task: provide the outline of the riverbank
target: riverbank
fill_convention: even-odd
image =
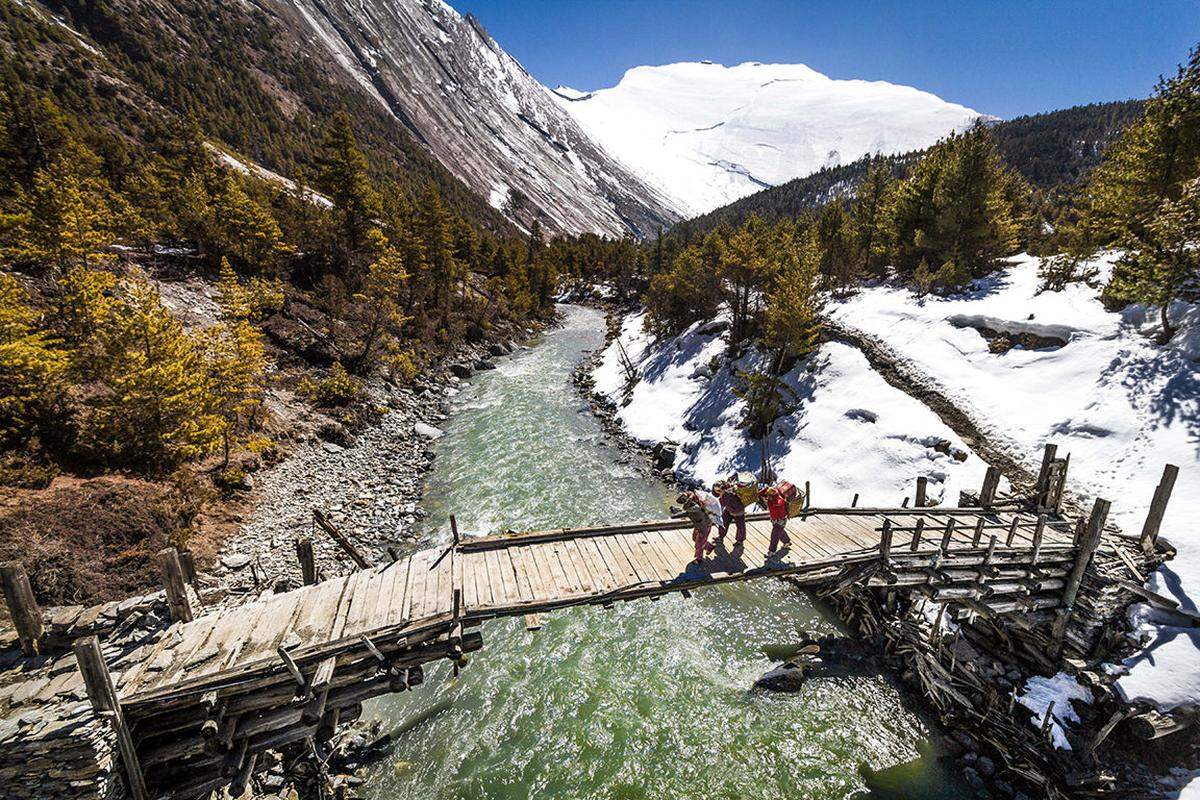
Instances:
[[[945,607],[849,586],[825,595],[845,624],[887,651],[887,665],[909,685],[913,697],[953,732],[960,766],[972,790],[1007,798],[1022,790],[1047,796],[1076,795],[1097,789],[1127,791],[1155,780],[1146,770],[1146,749],[1130,743],[1127,731],[1103,727],[1118,711],[1134,715],[1112,696],[1116,673],[1100,661],[1129,653],[1128,645],[1108,635],[1101,650],[1097,635],[1121,625],[1121,609],[1137,598],[1127,592],[1123,602],[1112,588],[1127,569],[1151,571],[1163,558],[1110,542],[1098,555],[1086,579],[1079,626],[1067,631],[1075,655],[1060,665],[1053,636],[1047,639],[1051,613],[1023,613],[1019,622],[973,613],[946,614]],[[927,476],[932,505],[958,505],[960,493],[976,494],[984,458],[999,465],[1026,495],[1035,480],[1019,464],[1032,454],[1015,454],[992,440],[946,397],[923,384],[910,365],[900,365],[850,331],[839,331],[782,379],[798,396],[797,410],[782,419],[771,445],[772,464],[791,480],[812,480],[817,505],[849,505],[850,494],[863,505],[891,505],[888,495],[910,498],[915,476]],[[725,356],[719,323],[700,324],[673,339],[659,341],[646,336],[637,313],[610,322],[610,345],[576,381],[618,436],[658,461],[658,472],[682,482],[705,485],[735,469],[754,468],[758,450],[739,427],[741,401],[732,387],[738,370],[756,368],[752,351],[731,364]],[[1101,775],[1089,757],[1094,752],[1140,752],[1135,758],[1112,758],[1117,775]],[[1069,499],[1063,506],[1079,517],[1081,508]],[[1072,745],[1085,751],[1083,759],[1071,752]]]

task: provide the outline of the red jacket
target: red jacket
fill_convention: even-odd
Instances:
[[[772,521],[784,521],[788,520],[787,501],[785,497],[777,492],[771,495],[766,494],[768,490],[764,489],[759,492],[759,496],[766,503],[769,514]]]

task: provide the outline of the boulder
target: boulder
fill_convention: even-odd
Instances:
[[[249,555],[238,553],[223,555],[220,560],[223,566],[231,570],[239,570],[249,565],[252,559]]]
[[[476,370],[481,371],[492,370],[496,368],[494,363],[486,359],[479,359],[474,366]]]
[[[506,348],[502,343],[494,343],[489,346],[488,351],[491,356],[498,357],[507,355],[509,351]]]
[[[667,441],[656,444],[652,452],[656,467],[662,469],[671,469],[674,465],[677,453],[677,447],[676,443]]]
[[[453,364],[448,368],[452,375],[461,379],[466,379],[470,377],[472,373],[472,370],[470,366],[465,364]]]
[[[807,675],[807,669],[804,665],[793,662],[787,662],[767,672],[755,682],[754,688],[768,691],[793,693],[800,690]]]
[[[444,435],[444,431],[426,423],[422,422],[417,422],[414,427],[414,432],[419,436],[426,439],[433,440],[440,438]]]

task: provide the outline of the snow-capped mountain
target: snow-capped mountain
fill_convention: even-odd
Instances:
[[[615,87],[586,93],[560,86],[555,92],[556,100],[605,149],[691,216],[706,212],[761,189],[872,153],[889,154],[924,148],[952,131],[969,127],[981,114],[914,88],[880,81],[834,80],[802,64],[768,64],[750,62],[731,67],[707,62],[633,67]]]
[[[456,176],[520,224],[527,225],[536,217],[551,231],[647,235],[680,217],[670,202],[601,149],[555,101],[554,96],[504,51],[471,15],[461,15],[441,0],[267,0],[316,46],[324,50],[368,93],[387,109]]]

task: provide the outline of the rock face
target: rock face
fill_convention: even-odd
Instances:
[[[552,95],[494,40],[472,15],[461,15],[441,0],[267,0],[261,4],[289,21],[312,47],[322,49],[352,77],[362,91],[370,94],[461,180],[518,223],[527,227],[536,218],[556,232],[648,235],[681,216],[671,203],[600,148],[555,101]]]

